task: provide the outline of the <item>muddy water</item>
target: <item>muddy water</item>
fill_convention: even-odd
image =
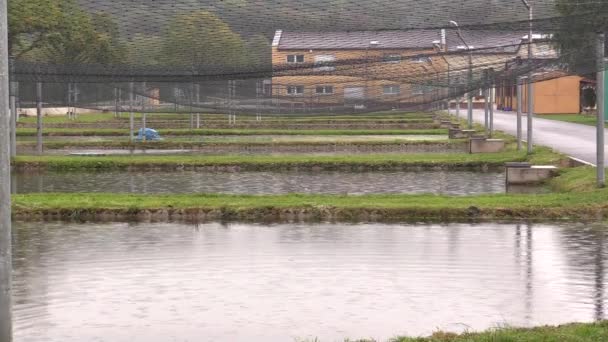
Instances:
[[[106,341],[110,342],[221,341],[289,341],[318,337],[320,341],[340,341],[344,338],[375,338],[382,341],[397,334],[428,334],[438,329],[455,331],[484,329],[506,324],[524,326],[605,319],[608,297],[606,278],[608,251],[608,227],[584,225],[536,225],[494,224],[472,225],[280,225],[207,224],[196,226],[172,224],[66,224],[16,223],[14,243],[14,297],[15,341]]]
[[[205,172],[185,171],[183,172],[110,172],[96,173],[82,172],[67,173],[17,174],[12,177],[18,193],[45,192],[118,192],[141,193],[210,193],[255,194],[310,193],[335,194],[428,193],[462,195],[505,192],[504,174],[461,171],[387,172],[286,172]]]

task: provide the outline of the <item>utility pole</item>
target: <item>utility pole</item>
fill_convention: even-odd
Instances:
[[[10,158],[8,144],[10,143],[9,132],[9,80],[8,47],[7,8],[7,0],[0,0],[0,49],[1,53],[0,58],[0,341],[5,342],[12,342],[12,303],[11,298],[12,276],[12,254],[11,229]]]
[[[605,48],[605,34],[600,32],[597,36],[597,52],[596,59],[598,72],[597,73],[597,123],[597,136],[596,141],[597,149],[597,187],[602,188],[606,187],[605,176],[605,156],[604,145],[605,141],[604,132],[605,129],[604,118],[606,108],[605,105],[605,70],[604,50]]]

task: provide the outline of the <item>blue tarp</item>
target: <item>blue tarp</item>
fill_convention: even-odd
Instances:
[[[157,141],[162,140],[162,139],[156,130],[149,128],[140,128],[137,135],[136,140],[139,141],[143,141],[145,136],[145,141]]]

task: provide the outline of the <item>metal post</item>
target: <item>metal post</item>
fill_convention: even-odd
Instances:
[[[9,64],[10,72],[9,76],[10,82],[10,109],[11,113],[10,118],[10,156],[15,158],[16,154],[16,128],[17,118],[18,114],[16,106],[16,97],[18,89],[17,83],[14,79],[14,60],[12,57],[9,61],[10,65]]]
[[[521,78],[516,81],[517,85],[517,150],[521,152],[522,146],[522,118],[523,98],[523,93],[522,84],[523,82]]]
[[[119,106],[119,102],[118,89],[116,86],[114,89],[114,117],[117,118],[118,116]]]
[[[193,83],[192,82],[190,86],[189,103],[189,107],[190,125],[190,129],[193,129],[195,125],[194,118],[193,110],[193,106],[194,94],[195,88]]]
[[[494,104],[495,100],[494,95],[494,85],[493,82],[489,90],[489,105],[490,109],[489,118],[490,116],[489,125],[489,131],[490,137],[492,137],[494,128]]]
[[[261,99],[262,85],[262,81],[258,80],[257,82],[256,80],[256,121],[261,121]]]
[[[129,85],[129,104],[130,120],[129,124],[130,140],[132,143],[134,140],[134,114],[133,110],[134,102],[134,82],[130,82]]]
[[[460,118],[460,112],[461,98],[459,97],[455,100],[457,101],[456,106],[456,116],[459,121]]]
[[[200,129],[200,113],[197,113],[196,116],[196,128],[199,129]]]
[[[142,140],[144,141],[146,140],[146,136],[145,131],[147,125],[146,120],[147,120],[145,103],[147,98],[147,87],[146,82],[142,82],[142,95],[140,95],[140,96],[142,100],[141,104],[142,112]]]
[[[604,115],[606,109],[604,95],[605,88],[604,84],[605,80],[604,52],[605,46],[605,37],[604,33],[599,33],[597,36],[597,67],[598,69],[597,76],[597,135],[596,141],[597,149],[596,147],[597,155],[597,185],[600,189],[606,186],[605,177],[605,155],[604,146],[605,142],[604,131],[605,130]]]
[[[9,134],[9,76],[8,53],[7,22],[7,0],[0,0],[0,121],[0,156],[0,341],[7,342],[12,342],[12,311],[11,304],[12,268],[12,262],[11,255],[12,251],[11,238],[11,212],[10,159],[8,145],[10,141]]]
[[[484,103],[484,127],[487,134],[489,127],[489,109],[488,92],[487,88],[485,89],[483,89]]]
[[[534,107],[532,75],[532,61],[533,55],[532,51],[533,35],[533,12],[532,8],[528,3],[529,17],[529,27],[528,44],[529,42],[528,51],[528,61],[530,69],[530,72],[528,76],[528,102],[527,125],[527,150],[528,154],[533,153],[533,125]]]
[[[36,124],[37,132],[37,137],[36,150],[38,154],[42,154],[43,151],[42,132],[42,83],[37,81],[36,86],[36,91],[37,125]]]
[[[73,106],[71,114],[71,119],[74,120],[76,119],[77,110],[78,96],[78,90],[77,83],[73,83]]]
[[[468,109],[467,116],[468,128],[471,129],[473,128],[473,90],[469,88],[468,99]],[[472,54],[473,53],[469,52],[469,66],[468,87],[471,87],[473,79],[473,67]],[[469,46],[467,48],[470,50]]]
[[[447,111],[448,117],[450,114],[450,101],[451,97],[450,90],[451,92],[450,75],[450,64],[448,63],[446,58],[447,68],[447,97],[446,101],[447,107]],[[442,34],[445,34],[445,30],[444,29]]]

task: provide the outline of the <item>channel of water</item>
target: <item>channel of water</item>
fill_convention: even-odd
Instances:
[[[607,319],[606,262],[608,255],[608,226],[575,224],[478,224],[415,225],[345,224],[293,225],[204,224],[195,226],[178,224],[105,224],[17,223],[14,232],[14,312],[16,341],[42,342],[103,341],[120,342],[211,341],[290,341],[318,337],[320,341],[340,341],[344,338],[374,338],[383,341],[398,334],[427,335],[438,329],[451,331],[478,330],[507,325],[526,326]]]
[[[451,171],[433,171],[415,172],[411,171],[381,172],[323,172],[301,171],[269,172],[237,172],[155,171],[153,172],[77,172],[19,173],[13,174],[13,182],[17,193],[48,192],[86,192],[149,193],[209,193],[254,194],[315,193],[324,194],[406,194],[429,193],[455,195],[467,195],[505,192],[505,173],[493,172]]]

